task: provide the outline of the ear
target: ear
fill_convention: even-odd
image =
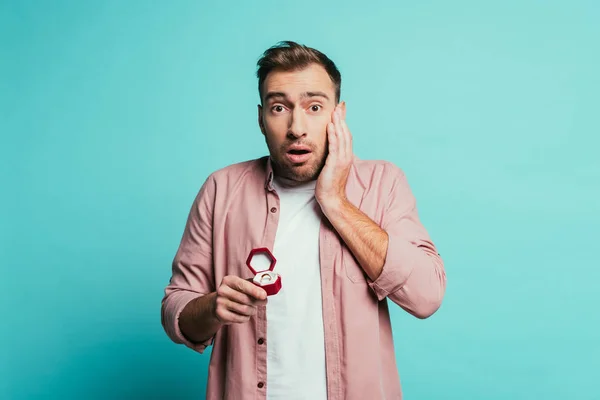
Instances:
[[[263,122],[263,110],[261,105],[259,103],[258,108],[258,123],[262,134],[266,136],[265,130]]]
[[[345,101],[344,101],[340,103],[340,105],[342,116],[342,120],[345,120],[346,118],[346,105]]]

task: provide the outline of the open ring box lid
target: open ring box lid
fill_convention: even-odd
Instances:
[[[279,292],[281,288],[281,278],[277,273],[273,272],[276,262],[275,258],[268,248],[256,248],[251,250],[246,262],[247,266],[255,275],[252,281],[255,285],[263,288],[267,293],[267,295],[273,295]]]

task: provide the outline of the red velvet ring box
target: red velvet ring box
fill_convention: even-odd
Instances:
[[[255,275],[252,281],[255,285],[263,288],[267,293],[267,295],[273,295],[278,293],[282,287],[281,278],[277,273],[273,272],[276,262],[275,258],[268,248],[256,248],[251,250],[246,262],[247,266]]]

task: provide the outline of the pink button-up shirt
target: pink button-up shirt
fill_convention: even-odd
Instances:
[[[390,162],[359,160],[356,156],[346,186],[347,199],[388,233],[389,241],[386,258],[381,275],[374,281],[370,280],[327,219],[322,220],[319,239],[328,400],[353,399],[402,399],[402,394],[397,368],[388,306],[399,306],[418,318],[427,318],[440,307],[446,286],[446,278],[442,260],[417,214],[416,202],[402,170]],[[172,277],[166,289],[162,304],[162,323],[167,334],[174,342],[183,344],[201,353],[212,344],[207,391],[207,399],[266,399],[268,330],[265,307],[261,307],[248,323],[225,325],[211,338],[203,343],[192,343],[182,335],[178,322],[181,311],[193,299],[215,291],[225,275],[236,275],[245,279],[254,277],[245,263],[251,249],[261,247],[273,249],[279,216],[279,199],[272,185],[273,173],[269,156],[228,166],[212,173],[202,186],[192,206],[179,248],[173,262]],[[286,285],[286,276],[282,276],[282,291]]]

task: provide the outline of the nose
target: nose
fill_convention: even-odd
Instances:
[[[295,139],[299,138],[307,135],[306,128],[306,117],[304,111],[301,107],[296,107],[291,114],[291,119],[290,124],[288,130],[288,137]]]

